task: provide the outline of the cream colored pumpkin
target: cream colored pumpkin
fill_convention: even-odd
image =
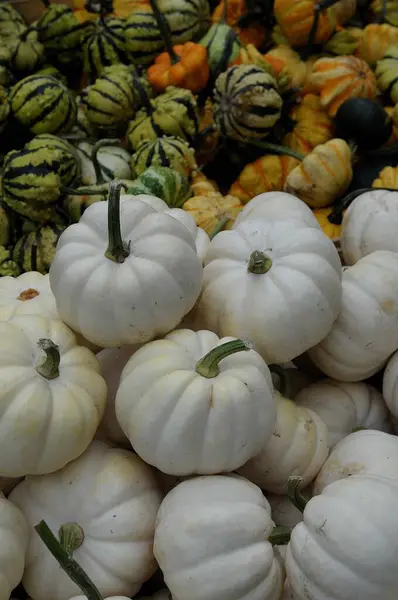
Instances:
[[[26,314],[37,315],[53,319],[59,319],[55,303],[55,299],[50,286],[48,274],[44,275],[38,272],[32,271],[23,274],[16,278],[8,276],[0,278],[0,321],[6,321],[14,316]]]
[[[267,192],[254,197],[248,202],[236,218],[234,228],[238,226],[245,220],[262,218],[267,219],[276,219],[295,218],[303,221],[306,225],[320,229],[320,226],[311,209],[302,201],[298,198],[290,194],[283,192]]]
[[[398,350],[390,358],[385,369],[383,376],[383,396],[389,410],[396,420],[398,417]]]
[[[0,537],[1,541],[0,548],[0,600],[9,600],[12,591],[21,581],[25,565],[25,555],[28,544],[29,536],[29,530],[28,525],[24,516],[18,507],[5,498],[2,492],[0,492]]]

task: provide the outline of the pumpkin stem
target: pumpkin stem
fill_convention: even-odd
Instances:
[[[102,173],[101,167],[98,158],[98,153],[101,148],[106,147],[111,145],[115,145],[120,146],[120,139],[106,139],[104,140],[100,140],[94,144],[91,154],[91,159],[93,163],[95,171],[96,180],[96,184],[99,185],[105,183]]]
[[[60,189],[63,194],[72,195],[82,195],[86,196],[95,195],[99,195],[103,193],[107,193],[100,190],[94,190],[90,189],[90,187],[78,189],[69,188],[69,187],[62,186]]]
[[[243,351],[247,351],[251,349],[249,343],[239,339],[233,340],[217,346],[210,351],[201,359],[200,359],[196,365],[196,372],[200,375],[207,378],[213,378],[219,375],[219,364],[221,360],[233,354]]]
[[[294,506],[301,512],[303,512],[309,500],[303,495],[299,489],[299,486],[302,480],[301,476],[290,476],[287,483],[286,490],[289,499]]]
[[[160,11],[157,4],[157,0],[150,0],[150,4],[155,18],[159,29],[162,40],[165,45],[168,55],[169,53],[170,60],[172,64],[176,64],[180,61],[180,57],[176,53],[173,47],[171,33],[170,28],[168,22],[166,18]]]
[[[264,274],[268,272],[272,266],[272,261],[267,255],[260,251],[254,250],[250,256],[248,264],[248,271],[254,274]]]
[[[275,364],[271,364],[273,365],[269,365],[269,370],[274,373],[278,376],[280,381],[279,386],[277,389],[280,394],[284,397],[289,398],[290,394],[290,387],[289,380],[286,374],[285,370],[282,366]]]
[[[290,156],[299,160],[303,160],[305,158],[303,154],[297,152],[287,147],[278,144],[274,144],[269,142],[262,142],[254,140],[246,141],[250,144],[269,151],[274,154],[279,155],[285,155]]]
[[[38,373],[45,378],[49,380],[57,378],[59,375],[59,371],[60,357],[59,348],[52,340],[43,338],[37,342],[38,347],[44,351],[46,356],[45,358],[39,361],[35,368]]]
[[[273,545],[284,545],[288,544],[290,540],[291,534],[293,528],[285,526],[276,526],[273,530],[269,537],[268,536],[268,541]]]
[[[98,589],[86,573],[76,561],[72,558],[61,544],[43,519],[39,524],[35,525],[34,528],[52,555],[73,582],[77,585],[88,600],[103,600],[103,599]]]
[[[138,94],[140,102],[147,112],[149,116],[153,114],[154,110],[147,93],[142,83],[137,75],[133,73],[134,86]]]
[[[227,22],[228,4],[228,0],[223,0],[223,8],[222,12],[219,23],[226,24]]]
[[[60,543],[66,551],[71,558],[73,554],[73,551],[79,548],[83,543],[85,536],[82,528],[78,524],[74,522],[75,523],[66,523],[61,526],[59,530],[59,535]]]
[[[120,191],[122,187],[127,190],[126,186],[120,182],[116,181],[112,181],[110,185],[108,201],[108,247],[104,255],[115,262],[122,263],[130,255],[129,246],[123,242],[121,234],[120,217]]]
[[[229,216],[225,216],[218,220],[218,221],[216,225],[209,235],[210,240],[211,240],[219,233],[220,233],[228,222],[229,220]]]

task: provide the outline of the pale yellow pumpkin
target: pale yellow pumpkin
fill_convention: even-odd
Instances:
[[[366,61],[369,65],[373,65],[384,56],[389,46],[398,45],[398,28],[386,23],[381,24],[371,24],[366,26],[363,31],[360,45],[356,53],[357,56]]]
[[[325,143],[333,137],[333,132],[334,128],[333,121],[328,115],[325,110],[321,105],[320,98],[313,94],[306,94],[302,99],[300,104],[293,108],[289,116],[296,124],[291,132],[286,135],[283,144],[295,151],[304,154],[309,154],[317,145]]]
[[[237,216],[242,209],[242,205],[239,199],[230,195],[223,196],[221,193],[215,191],[209,192],[204,195],[195,196],[187,200],[183,205],[183,209],[194,217],[198,227],[201,227],[208,235],[213,236],[219,231],[225,229],[231,229]]]

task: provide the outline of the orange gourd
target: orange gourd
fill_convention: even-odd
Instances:
[[[366,26],[361,37],[361,42],[356,54],[370,65],[373,65],[384,56],[389,46],[396,45],[398,44],[398,28],[385,23],[383,24],[371,24]]]
[[[183,206],[184,210],[193,216],[198,226],[203,229],[212,237],[219,231],[226,229],[231,229],[237,216],[242,209],[242,205],[239,199],[231,195],[224,196],[217,190],[216,186],[202,175],[197,173],[192,186],[193,191],[195,195],[186,201]]]
[[[216,127],[213,116],[213,108],[211,100],[208,98],[206,101],[204,106],[201,110],[199,117],[199,134],[197,138],[195,153],[198,166],[206,164],[213,158],[219,146],[220,140],[220,130]]]
[[[300,104],[293,108],[289,116],[295,123],[293,130],[285,136],[283,144],[295,151],[305,155],[309,154],[317,145],[325,143],[333,137],[334,129],[333,120],[328,115],[325,110],[321,105],[320,98],[313,94],[306,94],[302,99]]]
[[[308,39],[314,22],[314,11],[316,0],[275,0],[274,5],[274,15],[283,34],[292,46],[304,46],[308,43]],[[334,31],[336,24],[336,19],[332,7],[321,12],[315,38],[316,44],[321,44],[327,41]]]
[[[357,0],[340,0],[332,7],[333,9],[336,20],[339,25],[342,25],[351,19],[355,15],[357,7]]]
[[[155,91],[160,93],[166,90],[167,86],[173,86],[188,89],[196,93],[204,88],[209,78],[210,72],[207,56],[207,51],[204,46],[191,42],[187,42],[183,44],[174,46],[168,51],[162,53],[156,57],[154,64],[149,67],[147,71],[148,79]]]
[[[372,188],[383,188],[398,189],[398,167],[387,166],[379,173],[378,177],[374,180],[372,184]]]
[[[247,13],[246,0],[228,0],[226,19],[226,23],[235,29],[241,42],[245,45],[250,43],[257,47],[264,43],[266,35],[264,27],[257,23],[253,23],[246,27],[239,27],[238,20]],[[224,1],[222,0],[215,9],[212,15],[212,22],[217,24],[221,20],[224,8]]]
[[[309,68],[309,67],[291,47],[286,45],[279,45],[266,53],[263,57],[272,67],[279,84],[282,89],[291,88],[298,88],[303,86],[306,80]]]

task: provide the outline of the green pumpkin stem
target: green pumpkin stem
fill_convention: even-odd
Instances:
[[[272,143],[253,140],[248,140],[247,143],[269,151],[270,153],[278,155],[285,155],[290,156],[297,159],[301,161],[305,158],[303,154],[297,152],[287,147],[277,144]]]
[[[125,244],[121,236],[120,213],[120,191],[122,187],[127,190],[126,186],[120,182],[116,181],[112,181],[110,185],[108,201],[108,247],[105,253],[106,258],[118,263],[123,263],[124,261],[130,254],[129,245]]]
[[[111,145],[115,145],[120,146],[120,139],[103,139],[95,143],[92,149],[91,155],[91,159],[93,163],[95,171],[96,179],[96,184],[99,185],[105,183],[102,173],[100,164],[98,158],[98,153],[101,148],[110,146]]]
[[[44,520],[33,527],[49,551],[69,577],[80,589],[87,598],[87,600],[103,600],[99,591],[87,574],[65,549],[53,533]]]
[[[224,216],[223,218],[219,219],[219,220],[214,228],[209,235],[210,240],[212,240],[216,235],[222,231],[229,220],[229,216]]]
[[[42,376],[48,380],[54,379],[58,377],[59,373],[60,355],[59,348],[52,340],[48,339],[40,339],[37,344],[40,349],[43,350],[46,356],[45,356],[44,360],[40,360],[38,364],[35,367],[36,371]]]
[[[309,500],[303,495],[299,489],[299,486],[303,479],[299,476],[290,476],[287,483],[286,490],[288,497],[292,504],[301,512],[303,512]]]
[[[157,4],[157,0],[150,0],[150,4],[155,18],[159,29],[162,40],[165,45],[167,53],[169,54],[170,60],[172,64],[176,64],[180,61],[180,57],[176,53],[173,47],[172,40],[171,31],[168,22],[166,18],[159,9]]]
[[[275,373],[279,378],[280,382],[278,390],[280,394],[284,397],[289,398],[290,392],[290,386],[288,377],[287,377],[285,369],[281,366],[276,364],[272,364],[268,366],[271,373]]]
[[[60,543],[69,555],[71,558],[73,554],[73,551],[79,548],[83,543],[85,537],[83,529],[77,523],[73,522],[74,523],[66,523],[61,526],[59,530],[59,537]]]
[[[276,526],[273,530],[269,537],[268,536],[268,541],[273,545],[284,545],[288,544],[290,540],[291,534],[293,528],[285,526]]]
[[[242,340],[236,339],[217,346],[207,353],[203,358],[199,360],[196,366],[196,372],[200,375],[207,378],[213,378],[219,375],[219,363],[225,358],[231,355],[242,351],[246,351],[250,350],[249,344]]]
[[[268,272],[272,266],[272,260],[264,253],[255,249],[250,256],[248,264],[248,271],[254,274],[264,274]]]

